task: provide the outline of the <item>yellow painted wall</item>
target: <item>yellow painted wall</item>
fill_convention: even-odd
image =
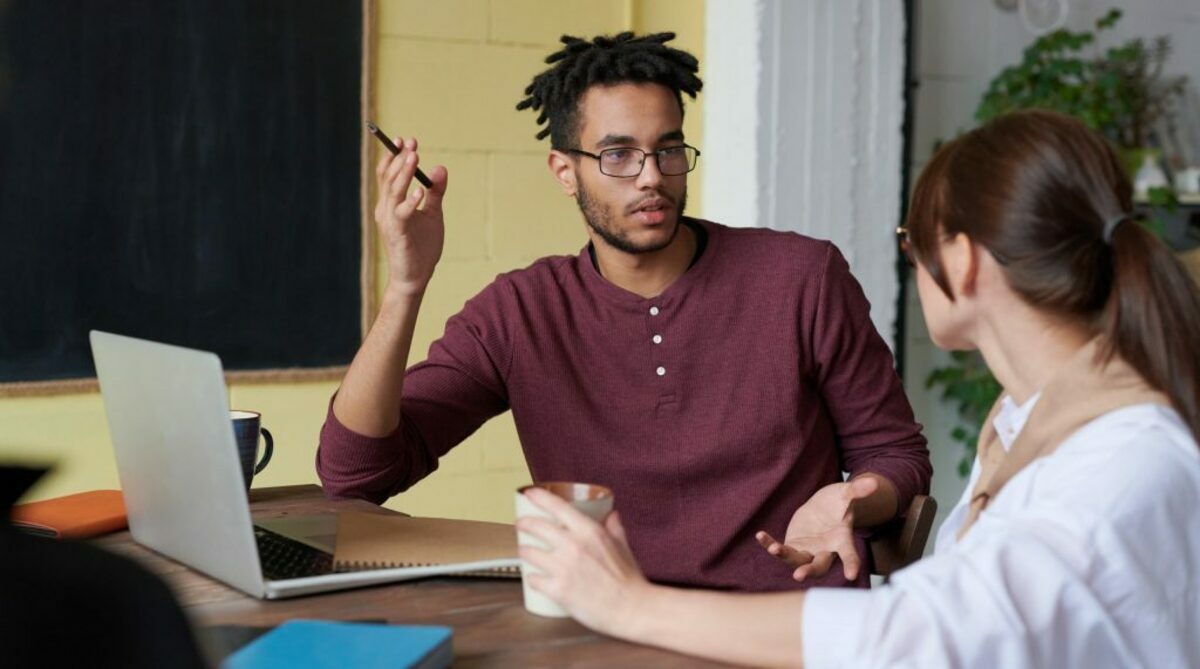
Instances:
[[[446,203],[447,245],[418,320],[412,360],[422,359],[450,315],[501,272],[521,267],[544,255],[576,253],[587,240],[575,202],[559,193],[544,164],[549,143],[535,141],[534,114],[513,109],[523,90],[564,32],[582,36],[633,29],[639,32],[673,31],[680,34],[675,43],[703,59],[704,0],[379,0],[375,83],[377,122],[390,133],[419,136],[425,165],[445,164],[451,174]],[[55,463],[55,472],[32,491],[31,500],[118,484],[100,396],[98,394],[0,400],[0,461]],[[446,457],[437,473],[387,504],[414,514],[498,520],[512,520],[512,489],[530,480],[510,416],[493,420]],[[256,486],[316,482],[313,463],[317,437],[335,382],[276,385],[234,385],[230,390],[232,406],[261,411],[277,442],[272,465],[254,480]],[[702,148],[702,102],[688,105],[685,130],[690,142]],[[694,191],[702,181],[698,172],[689,179]],[[379,260],[380,286],[386,278],[386,266]],[[693,192],[693,214],[702,198]]]

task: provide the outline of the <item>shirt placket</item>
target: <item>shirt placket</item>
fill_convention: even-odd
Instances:
[[[669,363],[668,348],[671,344],[668,326],[670,320],[667,308],[657,301],[651,301],[647,307],[645,319],[648,344],[651,348],[649,359],[651,364],[647,372],[653,376],[653,382],[658,391],[656,411],[659,415],[678,407],[673,372]]]

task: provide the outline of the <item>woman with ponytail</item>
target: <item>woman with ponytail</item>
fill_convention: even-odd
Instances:
[[[895,574],[888,585],[871,591],[825,591],[749,595],[679,590],[649,583],[640,574],[616,515],[598,526],[549,494],[527,493],[559,522],[522,519],[519,528],[542,537],[553,550],[522,549],[522,556],[544,572],[527,577],[587,626],[618,637],[740,664],[822,667],[1200,667],[1200,296],[1195,283],[1171,252],[1140,225],[1133,212],[1130,183],[1104,139],[1073,118],[1046,111],[1024,111],[997,119],[943,146],[917,180],[905,234],[925,318],[934,342],[945,349],[978,349],[1005,391],[986,420],[968,487],[939,530],[934,554]],[[796,554],[765,536],[760,543],[788,569],[824,557]]]

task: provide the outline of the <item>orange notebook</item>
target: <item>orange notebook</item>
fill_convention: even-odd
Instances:
[[[12,524],[17,528],[37,535],[58,538],[86,538],[117,531],[127,527],[126,511],[121,490],[95,490],[39,501],[16,505],[12,509]]]

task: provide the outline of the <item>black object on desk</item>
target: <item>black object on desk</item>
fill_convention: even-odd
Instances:
[[[204,667],[199,650],[184,615],[166,585],[135,562],[88,543],[37,537],[17,531],[7,523],[8,508],[40,474],[37,470],[0,466],[0,502],[4,503],[0,521],[0,645],[0,662],[6,667],[83,667],[133,669],[168,667],[188,669]]]

